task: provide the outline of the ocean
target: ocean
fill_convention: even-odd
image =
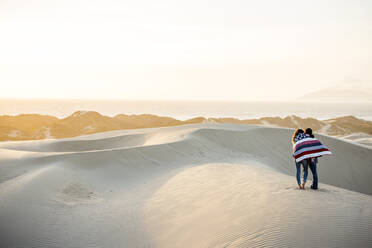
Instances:
[[[73,100],[67,99],[63,100],[57,99],[0,99],[0,115],[37,114],[52,115],[61,118],[71,115],[74,112],[79,110],[90,111],[96,111],[104,115],[113,116],[117,114],[153,114],[163,116],[167,116],[182,120],[200,116],[209,117],[232,117],[240,119],[249,119],[263,117],[284,117],[290,115],[296,115],[302,117],[311,117],[319,119],[326,119],[350,115],[367,120],[372,120],[372,103],[320,103],[298,102],[225,102],[210,101],[208,102],[198,101],[155,101],[111,100]]]

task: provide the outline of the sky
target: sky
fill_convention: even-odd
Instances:
[[[280,0],[249,1],[245,0],[183,0],[138,0],[134,1],[118,0],[0,0],[0,98],[47,98],[161,100],[210,100],[233,101],[268,100],[292,100],[302,94],[333,85],[347,76],[363,80],[372,80],[372,0]]]

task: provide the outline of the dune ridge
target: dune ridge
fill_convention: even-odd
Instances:
[[[372,245],[370,233],[372,226],[372,185],[370,179],[372,175],[372,149],[327,136],[318,136],[332,151],[334,155],[321,158],[319,166],[320,191],[297,190],[294,175],[295,166],[290,153],[291,149],[289,129],[230,124],[210,124],[206,123],[157,128],[113,131],[66,139],[8,142],[0,142],[0,247],[199,247],[263,247],[368,247]]]
[[[33,140],[59,138],[66,138],[116,130],[150,128],[206,123],[235,124],[243,124],[269,126],[292,128],[300,128],[311,127],[315,132],[333,136],[348,136],[358,133],[368,135],[368,139],[372,137],[372,122],[360,119],[353,116],[348,116],[324,120],[319,120],[312,118],[301,118],[297,116],[288,116],[284,118],[276,117],[265,117],[258,119],[251,119],[241,120],[234,118],[212,118],[198,117],[183,121],[172,118],[147,114],[137,115],[130,115],[120,114],[113,117],[105,116],[93,111],[78,111],[67,117],[61,119],[51,116],[33,114],[24,114],[16,116],[0,116],[0,141],[23,140]],[[364,140],[360,142],[369,145],[371,143]],[[358,138],[354,141],[358,142]]]

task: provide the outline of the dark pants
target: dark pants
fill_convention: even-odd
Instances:
[[[313,161],[309,163],[309,167],[313,175],[313,183],[311,187],[311,188],[316,189],[318,188],[318,183],[317,166],[317,158],[316,158],[312,160]]]

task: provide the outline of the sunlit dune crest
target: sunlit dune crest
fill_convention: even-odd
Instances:
[[[356,118],[352,116],[348,116],[324,120],[319,120],[312,118],[301,118],[297,116],[289,116],[284,118],[276,117],[265,117],[258,119],[251,119],[241,120],[234,118],[213,118],[197,117],[183,121],[168,117],[147,114],[137,115],[130,115],[120,114],[113,117],[105,116],[93,111],[78,111],[67,117],[61,119],[51,116],[32,114],[24,114],[16,116],[0,116],[0,129],[1,131],[0,140],[4,141],[11,140],[29,140],[72,137],[96,133],[116,130],[163,127],[202,123],[211,123],[244,124],[282,127],[293,128],[301,128],[310,127],[316,132],[329,135],[343,136],[358,133],[363,133],[368,135],[372,135],[372,122]]]

